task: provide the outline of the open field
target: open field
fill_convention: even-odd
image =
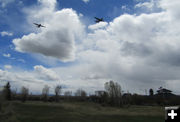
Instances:
[[[132,106],[128,108],[123,108],[103,107],[98,104],[85,102],[67,103],[53,103],[33,102],[28,102],[24,103],[18,102],[14,102],[13,101],[12,106],[14,117],[19,122],[164,122],[164,108],[162,107],[141,106]]]

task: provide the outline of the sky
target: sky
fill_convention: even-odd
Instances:
[[[68,91],[75,91],[80,88],[85,90],[90,94],[97,90],[104,90],[104,83],[112,80],[120,84],[124,92],[129,92],[133,93],[146,94],[145,91],[151,88],[155,91],[162,87],[172,90],[176,94],[180,94],[180,43],[180,0],[90,0],[0,0],[0,87],[10,81],[13,90],[20,91],[22,86],[29,88],[29,91],[35,94],[40,94],[44,86],[47,85],[50,87],[50,93],[53,93],[55,86],[59,84],[63,86],[63,92]],[[104,18],[105,22],[95,23],[94,17]],[[32,23],[40,23],[46,27],[38,28]]]

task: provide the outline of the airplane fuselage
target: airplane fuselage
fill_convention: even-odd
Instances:
[[[95,17],[96,20],[94,21],[97,23],[104,21],[103,18],[99,18]]]
[[[34,23],[32,23],[36,25],[36,27],[40,28],[41,27],[46,27],[40,24]]]

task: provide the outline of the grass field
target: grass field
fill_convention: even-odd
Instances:
[[[93,103],[86,103],[88,102],[80,103],[53,103],[33,102],[28,102],[24,103],[18,102],[11,103],[11,104],[13,111],[13,119],[15,119],[19,122],[164,122],[164,108],[162,107],[139,106],[132,106],[128,108],[120,108],[106,107],[102,107],[101,105]]]

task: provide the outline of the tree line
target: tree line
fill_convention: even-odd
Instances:
[[[46,84],[42,90],[42,94],[41,95],[37,95],[29,94],[29,90],[28,88],[23,86],[20,91],[20,93],[17,93],[11,90],[11,86],[9,82],[3,87],[3,89],[0,94],[0,101],[7,100],[8,101],[15,100],[19,100],[23,102],[26,102],[27,100],[32,101],[56,102],[77,101],[85,101],[98,103],[104,106],[112,106],[121,107],[133,105],[178,105],[180,102],[180,97],[176,95],[167,96],[154,94],[153,88],[149,90],[149,95],[142,95],[127,93],[123,93],[122,90],[121,85],[118,83],[113,81],[109,81],[104,84],[104,91],[96,91],[96,93],[92,95],[87,95],[86,91],[82,89],[78,89],[73,95],[72,91],[65,91],[63,96],[62,93],[62,88],[64,88],[60,85],[57,85],[54,89],[54,95],[49,96],[49,93],[50,87]],[[0,102],[0,108],[1,110],[1,105],[2,103]]]

